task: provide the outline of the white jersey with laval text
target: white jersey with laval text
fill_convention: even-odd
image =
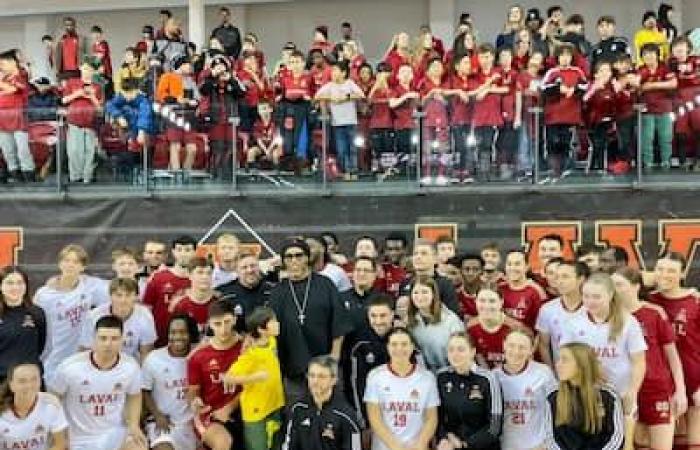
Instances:
[[[87,285],[81,279],[72,291],[60,291],[48,286],[40,287],[35,296],[35,304],[43,309],[46,315],[47,331],[46,346],[41,358],[43,363],[47,381],[54,375],[56,369],[61,362],[78,351],[80,331],[90,308],[94,306],[93,300]]]
[[[600,362],[607,380],[615,389],[618,394],[623,395],[627,390],[631,381],[632,368],[630,355],[645,351],[647,347],[641,327],[635,317],[627,314],[624,319],[624,324],[621,334],[614,341],[609,338],[610,332],[610,323],[594,323],[587,313],[571,321],[562,339],[562,345],[572,342],[585,343],[592,347],[596,353]]]
[[[552,351],[553,361],[557,361],[562,337],[570,322],[575,318],[581,315],[585,315],[585,308],[581,305],[574,311],[567,310],[563,305],[561,298],[557,298],[543,305],[538,314],[535,327],[538,332],[545,333],[550,337],[550,344]]]
[[[494,374],[499,381],[502,389],[504,407],[503,426],[501,437],[501,450],[526,450],[542,448],[547,436],[544,409],[548,407],[546,397],[546,389],[557,382],[550,368],[543,364],[531,361],[523,371],[517,374],[510,375],[501,367],[494,369]]]
[[[6,410],[0,417],[0,447],[4,450],[45,450],[51,448],[50,435],[67,429],[68,425],[60,401],[51,394],[39,392],[36,403],[27,417],[19,419],[11,409]]]
[[[61,364],[49,388],[63,397],[63,403],[70,427],[70,439],[82,441],[101,436],[112,429],[125,427],[124,412],[126,396],[141,393],[141,381],[139,365],[133,358],[125,354],[120,354],[118,362],[113,368],[105,370],[98,369],[93,361],[91,352],[87,351],[72,356]]]
[[[123,323],[124,328],[123,333],[124,338],[122,350],[125,353],[137,359],[140,357],[139,348],[142,346],[149,346],[154,344],[157,338],[153,316],[149,308],[140,304],[135,304],[132,313]],[[95,330],[96,323],[100,318],[111,314],[111,304],[106,304],[97,307],[89,312],[87,318],[83,323],[79,345],[85,348],[92,348],[94,340]]]
[[[173,357],[166,347],[151,351],[144,361],[142,369],[142,389],[150,391],[154,401],[159,410],[170,418],[171,422],[177,425],[188,422],[194,417],[185,398],[187,383],[187,362],[186,357]]]
[[[380,409],[383,422],[397,439],[404,444],[412,444],[419,435],[424,423],[424,416],[427,409],[439,406],[440,402],[436,380],[433,374],[417,365],[409,376],[402,377],[396,374],[386,364],[373,369],[368,375],[364,398],[365,403],[377,404]],[[389,450],[376,434],[372,440],[372,450]]]

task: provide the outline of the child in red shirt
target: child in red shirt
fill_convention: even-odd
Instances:
[[[514,122],[514,127],[520,129],[520,138],[518,154],[518,170],[520,176],[527,176],[531,173],[534,157],[540,157],[536,153],[536,149],[541,148],[542,140],[542,132],[536,137],[535,129],[536,125],[535,114],[531,109],[538,106],[540,102],[540,88],[545,57],[541,52],[535,52],[528,58],[527,68],[519,73],[516,80],[516,117],[521,117],[521,123]],[[535,137],[540,141],[535,144]]]
[[[423,169],[423,183],[432,183],[434,160],[437,160],[437,176],[435,180],[436,184],[447,184],[445,161],[443,157],[449,145],[449,134],[446,95],[450,92],[448,84],[443,80],[444,70],[441,58],[432,58],[427,64],[426,76],[421,80],[419,90],[422,98],[423,110],[425,114],[424,125],[424,142],[422,159]]]
[[[15,181],[35,181],[35,164],[29,148],[25,111],[28,99],[28,92],[29,86],[19,67],[14,50],[0,53],[0,147],[8,170]]]
[[[410,64],[403,64],[398,70],[398,81],[395,87],[392,89],[388,104],[393,113],[393,126],[395,134],[396,146],[399,160],[398,164],[400,172],[407,173],[410,166],[409,160],[414,151],[416,143],[414,143],[413,136],[415,126],[414,114],[416,106],[420,100],[420,94],[414,88],[412,83],[414,74]]]
[[[383,172],[380,176],[380,180],[391,175],[396,169],[397,158],[394,149],[393,122],[392,110],[389,105],[389,100],[392,95],[392,91],[389,85],[392,69],[389,64],[383,62],[378,65],[375,83],[367,95],[367,99],[370,110],[369,135],[372,149],[375,156],[378,160],[379,169]]]
[[[254,126],[253,131],[248,150],[247,159],[249,165],[263,161],[268,161],[272,162],[274,169],[279,171],[279,165],[283,152],[281,136],[272,116],[273,108],[271,104],[266,101],[261,101],[258,106],[258,118]]]
[[[672,57],[669,65],[678,78],[678,90],[674,100],[675,109],[677,113],[677,119],[675,124],[676,138],[679,156],[682,163],[687,163],[685,159],[687,154],[691,153],[695,158],[696,168],[700,168],[700,109],[695,103],[700,96],[700,56],[689,56],[693,49],[692,43],[685,37],[678,37],[671,45]]]
[[[639,87],[639,76],[634,72],[631,57],[628,55],[622,55],[614,63],[615,78],[613,84],[616,94],[615,99],[616,125],[618,137],[618,151],[613,159],[620,161],[631,161],[636,141],[636,134],[637,118],[635,113],[634,106],[637,101],[637,91]]]
[[[498,60],[502,76],[502,86],[507,90],[502,97],[502,103],[503,125],[499,128],[498,137],[496,142],[497,158],[500,164],[500,171],[501,179],[506,180],[512,178],[514,172],[518,143],[518,133],[516,128],[516,124],[519,126],[521,122],[520,111],[517,111],[515,106],[516,90],[516,85],[518,73],[513,67],[513,50],[509,48],[500,48],[498,56]]]
[[[612,82],[612,67],[608,61],[600,61],[595,68],[594,82],[590,84],[588,91],[583,98],[585,104],[586,122],[589,128],[589,135],[592,146],[592,154],[590,158],[589,169],[596,171],[603,170],[609,142],[608,136],[613,126],[615,118],[615,98],[616,94]]]
[[[474,95],[470,85],[473,70],[472,65],[472,56],[464,55],[453,62],[454,72],[451,77],[450,106],[451,116],[450,123],[455,146],[455,153],[459,155],[459,162],[458,179],[463,183],[473,182],[473,176],[476,170],[475,164],[474,149],[468,142],[473,136],[472,120]]]
[[[308,129],[308,123],[313,89],[311,76],[304,70],[304,55],[296,49],[289,58],[289,73],[280,79],[281,92],[278,103],[279,115],[282,121],[280,125],[283,141],[284,155],[291,158],[295,171],[300,170],[308,155],[308,144],[303,148],[299,148],[299,139],[304,129]]]
[[[242,58],[243,62],[243,68],[239,70],[237,75],[238,79],[245,88],[245,94],[243,100],[239,102],[240,130],[243,132],[249,133],[253,131],[253,126],[257,118],[257,107],[262,97],[264,97],[267,87],[261,73],[255,53],[250,52],[243,54]]]
[[[98,145],[97,126],[97,115],[103,101],[103,97],[99,85],[93,81],[95,73],[99,66],[84,62],[80,69],[81,77],[68,79],[64,88],[62,103],[68,107],[67,121],[68,125],[67,142],[67,149],[69,176],[70,182],[80,182],[89,183],[92,179],[95,165],[94,160]]]

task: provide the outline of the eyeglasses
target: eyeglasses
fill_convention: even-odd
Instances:
[[[301,259],[305,257],[307,255],[306,254],[302,252],[297,252],[299,253],[288,253],[284,255],[284,259]]]

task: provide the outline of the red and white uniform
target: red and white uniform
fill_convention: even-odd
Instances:
[[[123,321],[123,334],[124,338],[122,351],[138,360],[140,358],[139,347],[153,345],[157,339],[154,321],[151,311],[146,307],[140,304],[135,304],[132,313],[127,319]],[[85,348],[92,348],[95,334],[95,327],[98,320],[103,317],[112,314],[111,305],[102,305],[89,312],[87,317],[82,326],[79,345]]]
[[[559,94],[545,96],[544,117],[545,125],[578,125],[582,124],[582,104],[581,97],[574,93],[569,97]],[[541,88],[545,90],[557,87],[561,85],[568,87],[578,87],[582,89],[587,89],[587,84],[585,74],[580,68],[572,66],[567,68],[557,67],[549,70],[545,75],[543,79]]]
[[[399,297],[400,288],[401,284],[406,280],[408,276],[406,271],[403,267],[389,263],[382,263],[381,268],[383,273],[383,277],[378,279],[375,283],[375,287],[395,298]]]
[[[231,391],[226,390],[223,383],[223,378],[229,368],[238,358],[241,352],[242,344],[238,342],[227,350],[216,350],[210,344],[200,348],[190,355],[187,364],[187,372],[188,386],[199,386],[199,395],[205,405],[211,407],[211,411],[204,417],[200,418],[206,427],[210,422],[209,415],[214,411],[228,404],[241,392],[238,388]]]
[[[477,314],[476,303],[476,295],[468,294],[464,289],[460,289],[460,290],[456,292],[458,303],[460,306],[460,311],[463,317],[467,316],[470,317],[475,317]]]
[[[150,392],[153,399],[160,412],[168,416],[173,425],[169,433],[157,432],[153,423],[147,423],[146,427],[152,448],[159,443],[169,443],[174,446],[175,450],[194,450],[198,447],[192,421],[193,415],[185,397],[187,386],[187,357],[175,357],[171,355],[167,347],[151,351],[144,361],[142,371],[142,389]]]
[[[524,324],[530,329],[534,329],[537,318],[540,308],[546,297],[543,290],[533,282],[528,282],[526,285],[518,289],[513,288],[509,283],[505,283],[498,286],[497,290],[503,299],[503,309],[506,314],[512,318]]]
[[[472,319],[467,326],[467,332],[471,338],[475,348],[476,354],[484,359],[489,369],[493,369],[501,366],[504,360],[504,355],[503,344],[505,339],[512,329],[507,324],[502,324],[496,331],[492,332],[485,329],[477,319]]]
[[[671,65],[674,69],[678,82],[678,87],[674,101],[677,112],[682,106],[686,113],[678,116],[675,125],[677,131],[683,134],[700,133],[700,111],[696,106],[691,110],[688,109],[688,102],[695,102],[700,93],[700,57],[696,56],[691,56],[684,62],[680,62],[676,60],[672,60]]]
[[[587,312],[571,320],[568,327],[564,331],[564,335],[561,341],[562,345],[573,342],[585,343],[593,348],[600,362],[607,380],[621,396],[627,391],[632,377],[632,368],[630,356],[637,353],[644,352],[647,348],[641,328],[637,320],[631,315],[625,317],[622,332],[613,342],[610,338],[610,323],[595,323]]]
[[[695,295],[689,294],[684,297],[673,299],[666,298],[661,292],[654,292],[649,295],[648,299],[664,309],[674,329],[678,351],[683,368],[688,398],[691,402],[693,394],[700,389],[700,346],[700,301]]]
[[[217,298],[213,296],[210,299],[203,303],[195,301],[190,296],[185,296],[176,303],[172,310],[172,314],[182,313],[188,315],[197,323],[200,333],[205,333],[207,328],[208,311],[210,304]]]
[[[19,419],[11,408],[7,409],[0,417],[0,448],[7,450],[21,449],[26,450],[47,450],[51,448],[50,438],[52,434],[67,430],[68,424],[64,412],[59,400],[52,395],[44,392],[39,392],[35,404],[27,417]]]
[[[179,277],[169,269],[163,269],[153,274],[152,278],[147,284],[143,299],[143,303],[151,308],[155,323],[158,339],[156,343],[156,347],[164,346],[167,342],[167,326],[170,315],[169,311],[171,299],[183,295],[185,290],[190,287],[190,281],[188,277]]]
[[[393,372],[387,363],[374,369],[367,376],[367,383],[364,395],[364,402],[377,404],[381,413],[382,421],[392,434],[400,443],[408,445],[414,443],[424,424],[424,416],[427,409],[439,406],[440,402],[435,375],[416,364],[409,375],[402,377]],[[375,435],[372,440],[372,450],[388,450],[387,446]]]
[[[72,356],[64,361],[59,367],[50,389],[62,396],[65,410],[70,427],[69,434],[71,449],[115,450],[120,448],[127,436],[127,430],[124,418],[124,412],[127,396],[141,393],[141,381],[139,365],[132,357],[121,353],[115,366],[106,370],[99,369],[94,362],[92,352],[85,351]]]
[[[550,345],[552,352],[553,361],[558,360],[559,350],[565,331],[569,326],[570,322],[579,316],[586,314],[585,309],[581,303],[576,310],[571,311],[566,308],[560,297],[544,304],[540,309],[535,326],[535,330],[540,333],[546,333],[550,338]]]
[[[57,368],[64,360],[78,351],[80,332],[89,311],[94,304],[86,283],[81,278],[76,287],[69,292],[57,290],[49,286],[42,286],[35,295],[34,303],[43,309],[46,315],[47,327],[46,346],[41,358],[47,383],[49,383]]]
[[[671,422],[670,400],[675,388],[671,372],[664,349],[666,345],[673,344],[675,340],[672,326],[658,306],[652,305],[645,305],[633,313],[640,324],[648,348],[645,355],[646,359],[646,369],[643,383],[638,395],[639,415],[639,422],[652,426]]]
[[[298,101],[302,100],[306,97],[311,98],[313,89],[313,82],[311,78],[308,74],[304,73],[297,77],[291,71],[288,75],[280,79],[280,82],[282,90],[282,99],[289,101]]]
[[[547,388],[557,382],[549,366],[531,360],[521,373],[508,374],[502,367],[494,369],[494,373],[500,384],[503,397],[503,427],[501,437],[501,450],[507,450],[543,449],[547,434],[545,419],[543,412],[547,407],[546,392]]]

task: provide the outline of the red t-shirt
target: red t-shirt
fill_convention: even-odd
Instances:
[[[578,125],[582,124],[582,100],[580,96],[575,93],[569,97],[558,93],[551,95],[545,95],[544,117],[546,125]],[[542,82],[544,87],[551,86],[558,86],[575,87],[586,83],[586,78],[584,73],[580,68],[572,66],[566,68],[556,67],[548,71],[545,75]]]
[[[678,86],[679,90],[691,88],[696,88],[700,87],[700,57],[696,56],[690,56],[686,62],[682,63],[676,60],[672,59],[670,65],[675,68],[675,72],[678,79]]]
[[[257,106],[264,93],[264,89],[261,89],[259,85],[255,82],[251,73],[245,70],[241,70],[237,72],[237,76],[241,83],[246,89],[244,96],[244,100],[246,105],[250,107],[254,107]]]
[[[215,297],[211,297],[206,303],[195,302],[191,297],[185,296],[178,301],[171,310],[171,314],[176,314],[180,313],[188,315],[197,323],[199,330],[202,335],[206,332],[208,317],[208,310],[210,305],[215,299]]]
[[[259,118],[254,125],[253,132],[253,136],[256,141],[260,140],[267,146],[269,146],[279,134],[278,130],[275,124],[274,120],[271,119],[267,124],[263,122],[263,120]]]
[[[627,119],[635,115],[634,105],[637,101],[637,90],[627,87],[616,93],[615,98],[615,102],[616,120],[622,120]],[[632,74],[635,72],[629,72]]]
[[[641,98],[642,102],[646,105],[647,112],[651,114],[664,114],[673,112],[673,100],[674,90],[656,90],[642,91]],[[672,72],[664,65],[660,65],[654,72],[646,66],[642,66],[639,71],[641,85],[648,82],[656,82],[669,81],[675,79],[676,75]]]
[[[659,292],[653,292],[648,297],[650,301],[660,306],[665,310],[674,330],[678,352],[682,363],[688,396],[692,396],[695,391],[700,387],[700,343],[700,302],[696,296],[690,295],[675,299],[669,299]]]
[[[82,96],[75,99],[68,105],[67,118],[68,123],[83,128],[94,128],[96,125],[97,109],[90,100]],[[64,97],[68,96],[79,90],[83,89],[86,84],[81,78],[72,78],[67,80],[63,93]],[[95,92],[98,100],[102,101],[102,95],[100,86],[95,83],[87,83]]]
[[[451,116],[451,125],[469,125],[472,120],[472,114],[473,106],[469,103],[465,102],[457,95],[450,96]],[[451,76],[450,85],[453,90],[457,90],[457,89],[466,93],[470,91],[470,76],[462,77],[456,73]]]
[[[381,88],[374,91],[373,95],[368,99],[371,107],[371,114],[369,126],[372,129],[389,129],[393,128],[393,120],[392,111],[388,103],[392,93],[391,89],[387,88]]]
[[[295,77],[290,71],[290,74],[280,79],[284,99],[291,101],[296,101],[303,100],[305,96],[312,98],[313,82],[309,75],[305,73],[301,74],[299,77]]]
[[[517,290],[511,287],[507,282],[498,286],[497,290],[503,299],[503,309],[506,314],[517,321],[521,322],[533,331],[539,310],[545,299],[544,292],[537,287],[534,283],[530,283]]]
[[[225,391],[223,381],[223,377],[232,364],[236,361],[241,352],[242,344],[238,343],[226,350],[218,350],[209,345],[200,348],[190,355],[187,362],[187,369],[188,385],[193,386],[199,386],[200,397],[205,405],[211,407],[212,412],[230,403],[240,392],[238,387],[232,391]]]
[[[399,106],[393,109],[394,121],[394,129],[399,130],[411,129],[416,126],[413,116],[415,108],[416,100],[409,99],[405,101]],[[415,90],[411,88],[407,89],[399,84],[392,89],[391,98],[397,99],[409,92],[415,92]]]
[[[385,61],[392,69],[391,83],[397,83],[397,77],[399,69],[403,64],[411,64],[411,58],[410,54],[405,57],[400,55],[396,50],[392,50],[386,57]]]
[[[312,95],[315,95],[318,90],[324,85],[331,81],[332,73],[330,66],[326,65],[320,68],[314,66],[309,70],[309,74],[313,82],[312,85]]]
[[[502,71],[503,80],[502,81],[502,85],[509,88],[508,94],[502,96],[502,111],[504,122],[513,122],[515,118],[515,100],[517,84],[518,72],[513,69],[506,71]]]
[[[489,332],[475,319],[471,319],[467,327],[467,332],[471,338],[477,354],[484,358],[490,370],[501,366],[504,361],[504,353],[503,346],[505,339],[512,329],[503,323],[496,332]]]
[[[484,97],[481,101],[475,99],[473,119],[473,125],[476,127],[493,126],[501,127],[503,124],[502,102],[501,95],[490,93]],[[503,76],[497,68],[493,68],[488,74],[480,71],[472,78],[474,86],[472,90],[485,84],[490,77],[494,77],[498,78],[492,84],[492,86],[502,86],[503,80]]]
[[[460,289],[457,293],[458,302],[460,306],[460,311],[463,318],[465,316],[474,317],[477,315],[476,303],[476,295],[468,294],[464,289]]]
[[[447,106],[446,99],[437,99],[433,97],[426,101],[425,100],[430,93],[432,91],[436,89],[448,89],[449,85],[445,82],[435,83],[427,77],[422,80],[419,90],[421,97],[425,102],[423,110],[426,115],[424,122],[425,126],[440,128],[446,128],[448,125]]]
[[[644,306],[633,313],[640,325],[648,348],[645,353],[646,363],[646,370],[644,380],[640,392],[640,396],[650,393],[672,395],[674,391],[674,384],[669,364],[666,358],[664,346],[673,343],[675,339],[671,324],[655,307]]]
[[[16,91],[12,93],[8,93],[0,92],[0,131],[5,131],[10,132],[26,130],[25,109],[27,101],[28,83],[20,71],[17,74],[4,76],[3,81],[10,84],[15,87]]]
[[[91,47],[91,53],[99,59],[103,67],[103,72],[106,77],[110,79],[112,78],[112,74],[111,51],[108,43],[104,40],[99,42],[93,43]]]
[[[356,55],[351,61],[349,66],[350,70],[350,77],[358,83],[359,78],[359,68],[367,61],[363,55]]]
[[[59,43],[61,50],[62,61],[58,61],[61,71],[75,71],[79,70],[80,61],[79,60],[79,37],[75,34],[64,34]]]
[[[395,298],[399,297],[400,288],[401,284],[409,277],[406,271],[403,267],[389,263],[383,263],[381,267],[384,273],[383,281],[384,281],[383,291]]]
[[[617,95],[614,90],[612,84],[608,83],[601,89],[597,89],[594,93],[584,96],[586,117],[586,122],[590,125],[596,125],[605,122],[612,122],[616,116],[616,112],[615,108],[616,104],[615,100]]]
[[[155,323],[158,339],[154,347],[161,347],[167,344],[168,333],[167,332],[167,326],[170,315],[169,309],[171,300],[177,296],[184,295],[184,291],[190,287],[190,281],[188,277],[180,277],[176,275],[170,269],[165,269],[155,273],[147,284],[144,294],[143,303],[147,305],[151,308]]]

